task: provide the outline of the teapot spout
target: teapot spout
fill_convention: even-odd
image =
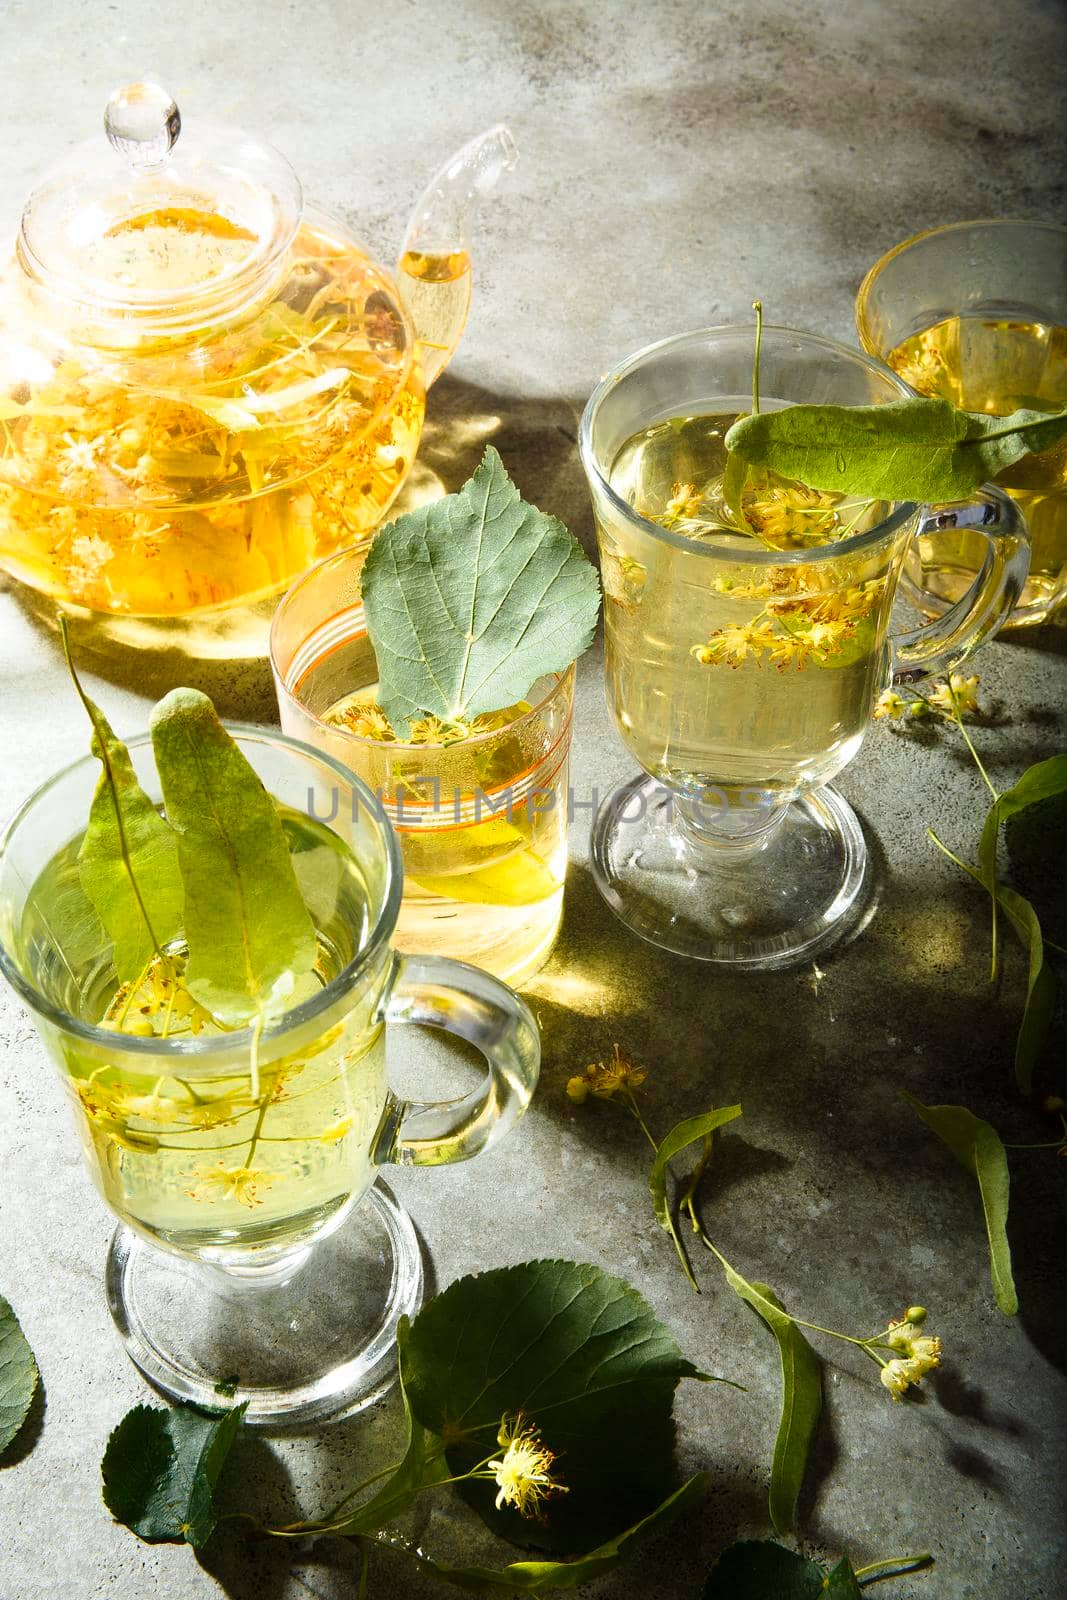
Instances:
[[[513,168],[519,156],[512,134],[500,123],[468,143],[440,168],[422,195],[413,213],[398,264],[399,284],[411,315],[422,351],[427,387],[439,376],[460,341],[467,317],[471,294],[470,221],[479,201],[494,189],[502,176]]]

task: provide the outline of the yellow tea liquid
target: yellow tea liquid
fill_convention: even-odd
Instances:
[[[920,393],[945,397],[966,410],[1002,416],[1021,408],[1053,412],[1067,406],[1067,328],[1046,323],[954,315],[912,336],[889,353],[886,362]],[[1018,504],[1031,530],[1031,567],[1019,606],[1037,608],[1032,618],[1021,614],[1012,620],[1040,622],[1067,588],[1067,439],[1046,452],[1025,457],[995,479]],[[966,532],[937,534],[936,539],[919,540],[923,587],[946,599],[956,600],[964,593],[985,556],[986,541]]]
[[[229,323],[178,339],[148,338],[111,352],[72,336],[64,354],[22,350],[8,339],[0,350],[0,564],[44,595],[95,611],[103,636],[144,644],[160,634],[194,654],[262,647],[264,623],[252,613],[321,556],[370,536],[409,472],[423,424],[425,382],[422,362],[387,291],[387,283],[354,245],[306,222],[294,242],[284,281],[269,298]],[[134,252],[137,284],[164,289],[171,274],[209,281],[226,269],[229,251],[248,247],[198,219],[195,226],[169,215],[102,241],[108,274],[121,276],[122,251]],[[470,271],[466,258],[420,256],[405,262],[404,283],[445,350],[469,297]],[[20,325],[21,273],[13,266],[0,284],[6,328]]]
[[[80,1135],[96,1182],[109,1206],[137,1232],[165,1246],[224,1262],[242,1251],[310,1242],[372,1181],[371,1151],[386,1099],[384,1038],[374,992],[347,997],[295,1051],[280,1057],[265,1039],[258,1073],[251,1074],[248,1034],[214,1061],[210,1075],[173,1050],[191,1037],[220,1037],[220,1030],[157,963],[136,984],[119,986],[111,962],[111,948],[80,889],[77,860],[80,836],[58,853],[38,878],[25,909],[20,933],[29,966],[43,992],[73,1016],[142,1039],[145,1054],[99,1051],[68,1033],[57,1036]],[[317,930],[319,957],[315,972],[297,981],[293,1005],[325,986],[356,955],[351,930],[366,924],[367,890],[354,857],[329,828],[287,809],[281,814],[295,870]],[[54,932],[69,926],[58,971]],[[176,970],[182,970],[184,946],[179,938],[171,948]]]
[[[884,685],[884,642],[895,582],[895,544],[872,553],[781,565],[746,563],[739,556],[760,548],[760,542],[733,529],[723,511],[721,487],[726,458],[724,438],[737,413],[671,417],[636,434],[621,447],[610,474],[611,487],[641,516],[685,537],[682,543],[656,540],[615,516],[600,523],[609,697],[623,739],[642,767],[678,789],[699,795],[710,785],[724,788],[733,803],[745,804],[744,791],[788,794],[825,783],[849,761],[861,741],[875,697]],[[887,507],[814,492],[779,479],[744,505],[766,541],[783,550],[819,549],[877,524]]]
[[[374,727],[374,746],[348,746],[347,762],[380,794],[400,839],[404,865],[404,898],[393,943],[403,951],[444,955],[480,966],[514,985],[522,982],[544,963],[560,925],[567,858],[567,778],[566,735],[552,749],[549,735],[525,702],[474,720],[468,729],[434,729],[429,718],[411,729],[419,745],[400,744],[380,725],[375,684],[334,701],[321,715],[325,722],[364,737]]]

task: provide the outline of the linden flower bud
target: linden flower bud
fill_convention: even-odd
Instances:
[[[587,1078],[581,1075],[575,1075],[568,1080],[566,1086],[566,1094],[573,1103],[580,1105],[587,1101],[590,1091],[590,1084]]]
[[[914,1325],[920,1325],[926,1318],[927,1312],[926,1308],[920,1305],[911,1306],[904,1312],[904,1320]]]

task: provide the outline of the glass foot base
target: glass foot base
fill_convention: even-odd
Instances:
[[[421,1305],[423,1282],[421,1255],[413,1224],[382,1183],[377,1184],[339,1227],[310,1248],[274,1265],[234,1273],[169,1254],[120,1227],[111,1241],[106,1272],[108,1303],[129,1355],[150,1383],[171,1399],[208,1407],[248,1401],[247,1423],[286,1425],[363,1409],[382,1396],[394,1382],[396,1329],[401,1315],[413,1315]],[[235,1385],[235,1398],[219,1393],[218,1385]]]
[[[681,955],[742,968],[765,970],[803,964],[856,928],[862,911],[867,852],[859,821],[849,805],[829,786],[793,801],[760,841],[745,848],[714,843],[684,827],[670,790],[644,774],[616,789],[600,808],[592,833],[592,866],[599,890],[618,919],[648,942]]]

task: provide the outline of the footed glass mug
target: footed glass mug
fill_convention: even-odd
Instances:
[[[220,1382],[232,1379],[253,1423],[309,1419],[368,1404],[392,1382],[397,1322],[421,1304],[422,1266],[413,1226],[376,1175],[382,1164],[441,1165],[478,1155],[511,1128],[529,1103],[540,1067],[537,1027],[523,1002],[491,976],[450,960],[397,956],[389,945],[402,893],[402,867],[394,832],[370,791],[341,764],[277,733],[231,727],[236,742],[279,805],[296,875],[317,931],[319,959],[314,973],[299,982],[288,1010],[264,1029],[254,1064],[249,1030],[222,1032],[211,1022],[194,1032],[187,995],[142,1006],[147,1018],[132,1034],[100,1025],[113,1015],[117,989],[109,942],[79,884],[74,818],[86,818],[100,768],[88,757],[57,774],[28,800],[0,838],[0,968],[28,1007],[64,1080],[93,1179],[120,1222],[106,1263],[109,1305],[131,1358],[154,1385],[173,1398],[210,1406]],[[385,1069],[385,1024],[428,1023],[475,1043],[486,1057],[488,1077],[464,1099],[421,1104],[399,1100],[389,1089]],[[158,804],[161,792],[147,734],[128,744],[139,781]]]
[[[986,220],[950,224],[910,237],[885,254],[867,273],[856,299],[857,330],[864,349],[883,360],[920,394],[945,397],[971,412],[1005,415],[1020,407],[1053,413],[1067,404],[1067,227],[1045,222]],[[1030,574],[1010,620],[1011,626],[1042,624],[1067,597],[1067,439],[1046,451],[1026,456],[997,475],[996,482],[1010,495],[1027,521],[1031,548]],[[969,586],[984,554],[983,542],[967,529],[937,525],[913,545],[904,566],[902,585],[925,615],[941,615]]]
[[[1028,572],[1025,529],[1007,496],[989,489],[971,504],[937,508],[852,502],[846,520],[826,496],[810,494],[768,506],[765,533],[779,532],[794,548],[771,548],[720,523],[709,513],[725,464],[724,434],[734,417],[751,409],[752,326],[715,328],[676,336],[638,352],[605,377],[588,402],[581,426],[581,451],[592,494],[601,554],[605,608],[607,694],[618,729],[644,773],[619,787],[601,807],[593,827],[593,868],[600,891],[622,921],[655,945],[690,956],[759,970],[808,961],[857,922],[864,903],[866,848],[859,820],[829,783],[857,753],[891,658],[895,672],[916,677],[954,662],[992,634],[1010,612]],[[909,390],[876,361],[832,341],[787,329],[764,328],[761,366],[763,410],[800,402],[854,405],[893,401]],[[985,562],[967,594],[940,619],[889,639],[890,614],[901,565],[911,542],[932,520],[970,526],[984,542]],[[803,543],[818,527],[840,533],[830,543]]]

